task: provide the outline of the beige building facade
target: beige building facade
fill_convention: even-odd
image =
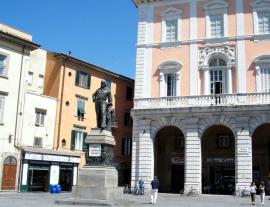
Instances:
[[[199,193],[230,194],[236,189],[243,189],[253,181],[267,180],[270,172],[269,160],[270,133],[266,130],[270,125],[270,48],[270,1],[252,0],[173,0],[147,1],[133,0],[138,9],[138,29],[135,92],[133,115],[132,184],[142,177],[148,185],[155,174],[160,179],[160,191],[167,192],[178,192],[182,189],[189,190],[194,187]],[[265,160],[266,166],[261,160]]]

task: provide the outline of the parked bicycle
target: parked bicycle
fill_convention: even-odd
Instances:
[[[240,189],[240,187],[238,187],[233,193],[234,196],[239,197],[250,197],[250,189],[247,187],[243,188],[245,189]]]
[[[180,191],[180,196],[198,196],[199,194],[198,190],[195,188],[189,187],[191,188],[184,189]]]

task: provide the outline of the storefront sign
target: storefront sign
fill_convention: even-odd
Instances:
[[[80,163],[80,158],[78,157],[70,157],[69,162],[74,163]]]
[[[234,162],[234,158],[207,158],[207,162],[210,163],[220,163],[225,164],[225,163],[229,164],[233,164]]]
[[[101,144],[90,144],[89,147],[89,156],[92,157],[100,157],[101,155]]]
[[[25,159],[30,160],[42,160],[42,154],[36,154],[30,153],[26,153],[25,155]]]
[[[43,155],[43,160],[46,161],[50,161],[65,162],[69,162],[69,157],[64,156],[50,155]]]
[[[172,157],[171,160],[172,164],[184,164],[184,158],[182,157]]]
[[[44,161],[61,162],[65,162],[76,163],[80,163],[80,157],[73,157],[57,155],[43,154],[27,153],[26,152],[24,159],[29,160],[37,160]]]
[[[248,154],[249,152],[248,148],[239,148],[238,150],[238,154]]]

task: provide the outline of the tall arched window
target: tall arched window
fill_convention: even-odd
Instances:
[[[213,94],[220,94],[226,92],[226,84],[225,79],[226,81],[226,75],[224,72],[224,67],[226,67],[226,63],[223,59],[214,57],[214,58],[211,59],[209,63],[210,75],[210,93]]]

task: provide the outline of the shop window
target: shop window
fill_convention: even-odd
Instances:
[[[91,79],[91,75],[85,72],[81,71],[77,70],[79,71],[76,71],[75,84],[75,85],[88,89],[90,89]]]
[[[132,101],[133,97],[133,89],[131,87],[127,86],[126,89],[126,100]]]
[[[124,118],[124,126],[128,127],[132,127],[133,122],[132,124],[132,118],[130,114],[130,109],[126,109],[125,111]]]
[[[86,136],[87,138],[87,133],[80,129],[74,129],[76,130],[72,130],[71,135],[71,150],[87,151],[85,150],[87,150],[87,146],[85,142]]]
[[[36,109],[35,111],[36,115],[35,124],[37,126],[44,126],[45,117],[46,115],[46,110],[40,109]]]
[[[230,146],[230,139],[229,135],[219,135],[218,138],[218,148],[229,148]]]
[[[33,146],[36,147],[42,148],[43,142],[42,144],[43,140],[42,137],[34,137],[34,141]]]
[[[127,156],[131,155],[131,151],[132,145],[131,138],[126,137],[122,139],[122,155]]]

